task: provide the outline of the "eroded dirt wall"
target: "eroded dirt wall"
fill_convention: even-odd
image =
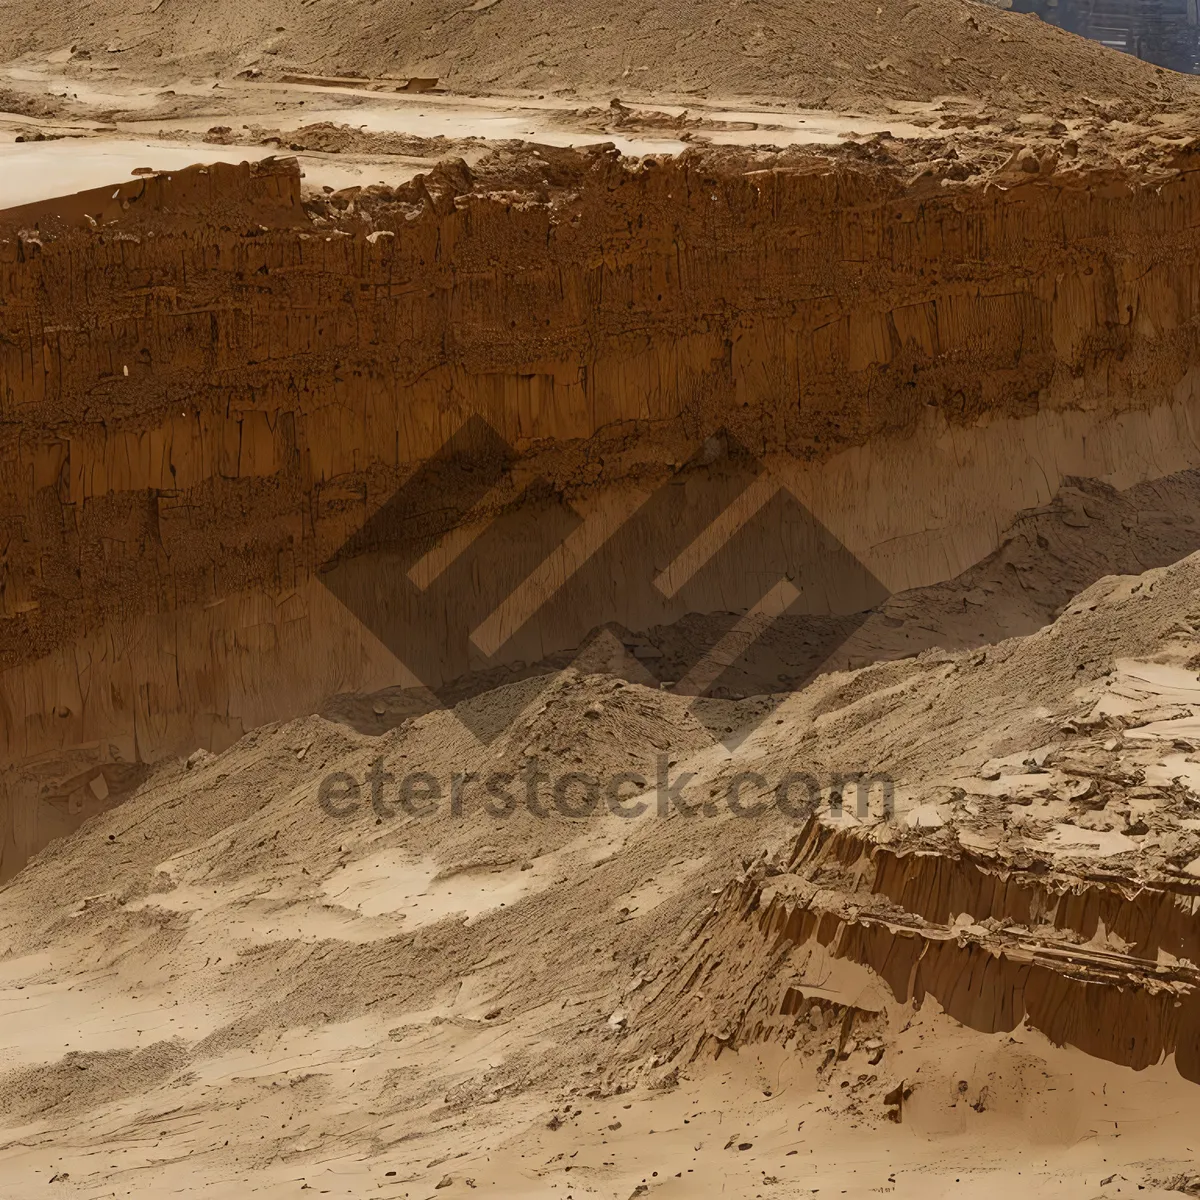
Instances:
[[[480,526],[504,509],[598,513],[602,544],[638,501],[717,433],[762,461],[866,569],[868,583],[847,577],[820,539],[788,534],[816,586],[813,611],[864,607],[884,592],[948,579],[991,551],[1015,513],[1048,500],[1067,475],[1095,476],[1123,486],[1200,463],[1195,436],[1200,185],[1191,169],[1152,185],[1106,176],[1013,176],[1004,187],[943,186],[825,160],[685,159],[634,167],[609,152],[539,151],[480,178],[454,163],[401,189],[301,206],[293,162],[188,172],[0,217],[0,699],[0,745],[8,807],[0,873],[105,800],[61,791],[94,761],[140,762],[199,745],[220,748],[259,722],[315,709],[330,694],[407,681],[395,660],[314,578],[319,565],[472,417],[481,417],[513,451],[512,474],[466,514],[459,494],[431,488],[418,531],[429,544],[466,519]],[[676,597],[674,612],[743,609],[759,596],[727,572]],[[650,522],[620,554],[662,564],[678,552],[675,531]],[[492,656],[530,658],[549,649],[544,631],[507,630]],[[471,597],[446,598],[448,625],[478,621]],[[661,617],[628,604],[612,614],[630,624]],[[505,586],[517,586],[530,566],[517,555]],[[760,522],[747,537],[778,541],[778,530]],[[38,774],[28,763],[48,754],[57,765]]]

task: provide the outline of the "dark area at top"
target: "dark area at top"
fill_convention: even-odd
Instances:
[[[1198,0],[1013,0],[1012,11],[1036,14],[1048,23],[1166,68],[1183,73],[1200,74],[1200,26],[1197,19]]]

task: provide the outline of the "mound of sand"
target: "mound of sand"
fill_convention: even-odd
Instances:
[[[1198,555],[1143,575],[1103,578],[1076,599],[1052,626],[983,651],[928,651],[913,659],[819,677],[732,750],[661,688],[573,670],[520,681],[469,702],[496,708],[510,732],[482,746],[448,709],[407,720],[377,736],[318,718],[261,728],[221,754],[161,765],[123,804],[50,846],[0,892],[0,1173],[13,1194],[36,1196],[65,1181],[130,1194],[212,1194],[253,1183],[264,1193],[717,1195],[723,1185],[769,1197],[848,1184],[920,1194],[972,1171],[1036,1195],[1163,1194],[1192,1178],[1178,1155],[1196,1063],[1168,1053],[1192,1010]],[[835,815],[827,788],[815,819],[804,825],[769,803],[756,820],[732,811],[728,790],[746,770],[767,780],[801,767],[823,779],[850,764],[895,778],[897,814]],[[555,779],[592,770],[647,778],[645,815],[558,805]],[[648,763],[666,762],[694,811],[663,806]],[[488,810],[489,779],[517,780],[507,811]],[[523,775],[532,757],[543,775],[531,805]],[[765,784],[743,774],[742,795],[754,802]]]
[[[272,5],[215,0],[199,13],[172,0],[133,11],[115,0],[54,1],[35,13],[9,5],[0,11],[0,32],[24,54],[36,58],[73,48],[72,68],[113,67],[164,80],[175,70],[227,73],[254,68],[268,76],[291,70],[371,77],[436,77],[451,91],[591,97],[641,96],[784,98],[793,104],[842,110],[888,111],[890,104],[960,95],[1001,107],[1089,114],[1111,101],[1129,112],[1187,101],[1196,95],[1193,82],[1020,15],[963,0],[851,0],[841,4],[756,0],[732,6],[717,0],[586,6],[530,0],[485,0],[467,5],[421,0],[409,4],[291,0]]]

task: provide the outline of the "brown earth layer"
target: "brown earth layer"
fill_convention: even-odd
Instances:
[[[319,567],[443,444],[481,417],[512,450],[518,482],[495,489],[467,514],[457,486],[434,471],[406,533],[426,546],[468,520],[569,516],[573,504],[601,513],[613,561],[671,561],[673,521],[621,527],[629,495],[662,486],[715,435],[764,460],[837,536],[831,547],[784,512],[758,536],[768,542],[786,528],[797,558],[826,580],[803,600],[804,613],[856,614],[899,590],[952,578],[996,549],[1000,531],[1028,506],[1049,501],[1069,475],[1097,475],[1125,487],[1193,466],[1197,177],[1187,154],[1139,174],[1012,162],[973,183],[940,160],[909,183],[861,147],[830,155],[701,154],[632,163],[603,148],[580,152],[541,149],[497,154],[472,171],[451,161],[407,185],[303,200],[294,163],[194,169],[8,213],[0,273],[6,301],[0,320],[1,760],[76,751],[124,769],[200,745],[219,749],[259,722],[317,709],[331,694],[393,684],[369,638],[314,581]],[[744,611],[759,600],[755,581],[727,571],[656,609],[626,605],[617,586],[612,616],[639,630],[696,613]],[[566,617],[491,648],[489,662],[534,661],[580,642]],[[461,592],[447,600],[450,626],[487,618]],[[701,463],[692,474],[735,497],[737,480]],[[433,665],[443,682],[482,664],[454,656]],[[510,556],[506,595],[537,562]],[[564,613],[579,597],[559,587]]]

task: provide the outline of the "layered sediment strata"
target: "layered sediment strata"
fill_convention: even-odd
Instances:
[[[637,630],[697,613],[751,610],[783,576],[794,582],[793,612],[853,614],[897,591],[950,579],[988,555],[1018,512],[1049,501],[1071,475],[1126,487],[1197,465],[1196,174],[1188,165],[1150,181],[1088,173],[1001,176],[989,187],[917,179],[821,156],[711,156],[631,163],[604,149],[580,153],[539,149],[472,172],[451,162],[406,186],[303,202],[294,162],[191,170],[2,216],[0,343],[0,762],[6,763],[3,871],[116,795],[142,762],[200,746],[221,749],[257,723],[317,709],[328,696],[417,681],[322,581],[320,569],[457,436],[455,463],[498,472],[480,495],[437,471],[378,537],[350,544],[362,579],[411,565],[453,535],[477,551],[441,584],[387,599],[392,624],[440,614],[426,641],[448,649],[421,665],[420,682],[433,686],[475,669],[567,650],[605,619]],[[629,571],[676,564],[694,532],[733,508],[736,550],[657,592]]]
[[[904,1016],[930,1001],[961,1024],[984,1033],[1010,1032],[1023,1023],[1053,1041],[1137,1070],[1171,1057],[1183,1077],[1200,1082],[1200,977],[1194,959],[1200,887],[1194,879],[1141,880],[1118,870],[1085,875],[1036,873],[965,854],[943,855],[910,847],[898,854],[858,832],[834,831],[815,818],[795,843],[790,860],[771,878],[752,872],[727,885],[667,986],[643,1012],[659,1037],[676,1026],[674,1053],[691,1057],[766,1039],[805,1046],[829,1024],[828,1009],[840,1022],[840,1054],[853,1028],[860,1042],[869,1032],[882,1050]],[[707,1019],[696,1020],[698,998]]]
[[[919,786],[897,810],[888,776],[831,792],[781,854],[746,861],[675,955],[659,989],[638,1014],[651,1039],[670,1040],[672,1054],[688,1057],[770,1039],[808,1051],[827,1047],[829,1006],[842,1023],[838,1055],[854,1028],[869,1032],[881,1056],[910,1017],[927,1004],[982,1033],[1012,1032],[1019,1024],[1101,1059],[1140,1069],[1169,1059],[1184,1078],[1200,1081],[1200,832],[1195,789],[1195,662],[1164,644],[1153,662],[1121,660],[1074,693],[1084,710],[1043,729],[1045,743]],[[1114,590],[1136,600],[1154,582],[1146,576],[1106,581],[1077,599],[1064,621],[1090,615]],[[1183,637],[1186,620],[1167,627],[1147,613],[1143,619],[1169,641]]]

